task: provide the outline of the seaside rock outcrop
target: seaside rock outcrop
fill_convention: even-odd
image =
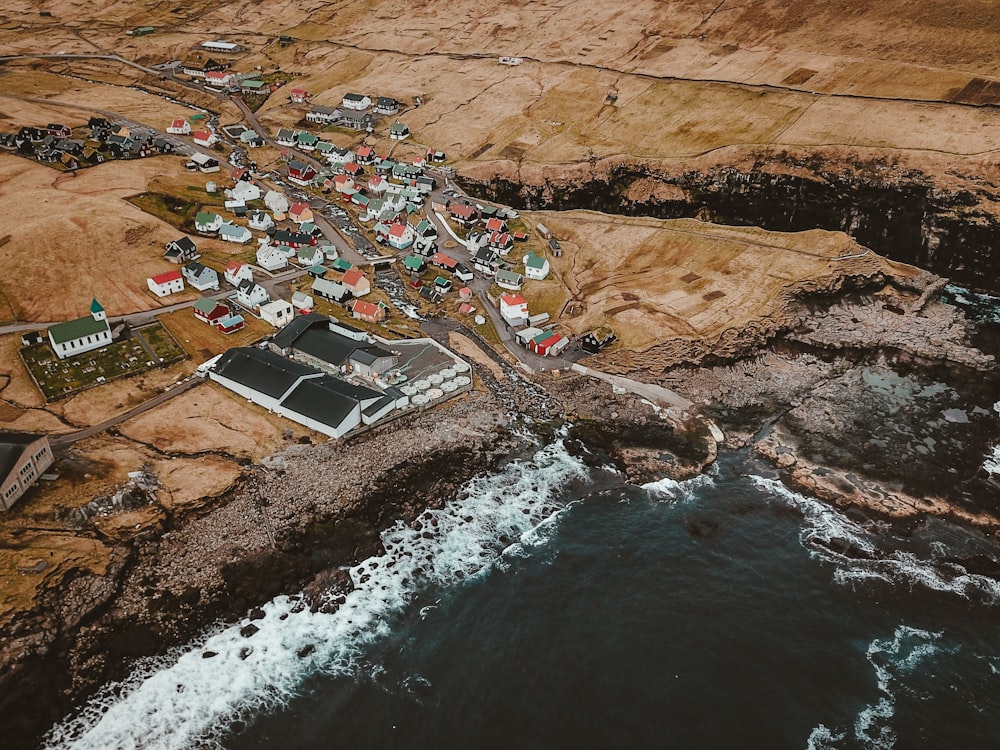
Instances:
[[[994,272],[1000,240],[1000,204],[988,181],[980,177],[954,176],[950,185],[937,184],[929,174],[882,159],[855,154],[795,154],[783,151],[733,155],[734,163],[705,164],[699,168],[621,157],[563,166],[528,164],[519,167],[509,162],[478,163],[463,170],[462,183],[471,194],[522,209],[547,210],[590,209],[606,213],[661,218],[698,218],[721,224],[759,226],[769,230],[792,231],[820,228],[845,232],[861,244],[889,258],[915,265],[974,287],[1000,292],[1000,282]]]

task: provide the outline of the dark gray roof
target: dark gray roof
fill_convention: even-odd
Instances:
[[[288,391],[301,377],[318,374],[317,370],[269,351],[248,347],[229,349],[216,364],[215,373],[273,398],[278,398]]]
[[[386,395],[363,410],[363,414],[367,416],[371,416],[377,413],[388,405],[393,403],[396,399],[390,396]]]
[[[329,317],[316,313],[309,314],[296,317],[277,333],[273,336],[272,341],[275,346],[283,350],[290,348],[298,337],[306,330],[315,326],[327,327],[330,321]]]
[[[0,484],[4,481],[9,473],[20,458],[27,446],[43,437],[39,434],[11,432],[13,433],[0,433]]]
[[[357,401],[364,401],[372,399],[380,399],[383,395],[381,392],[362,385],[354,384],[337,378],[331,378],[332,382],[328,386],[343,395]]]
[[[293,348],[330,365],[337,367],[345,363],[354,350],[363,347],[362,343],[348,338],[327,329],[319,328],[308,328],[294,341]]]
[[[376,346],[370,346],[357,350],[351,354],[350,358],[363,364],[370,365],[380,358],[394,356],[391,352]]]
[[[197,249],[194,241],[190,238],[186,236],[183,236],[168,243],[168,246],[174,246],[184,250],[189,250],[194,251]]]
[[[340,389],[341,381],[329,375],[303,381],[281,402],[282,407],[334,428],[338,428],[357,406],[359,401],[342,393]]]

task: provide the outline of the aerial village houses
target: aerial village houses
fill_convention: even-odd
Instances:
[[[271,216],[265,210],[255,209],[248,212],[247,216],[248,228],[260,231],[266,231],[275,225]]]
[[[384,115],[393,115],[399,112],[401,105],[395,98],[389,97],[385,97],[379,96],[375,102],[375,112]]]
[[[356,297],[364,296],[371,292],[371,286],[370,282],[361,269],[356,268],[352,268],[345,272],[342,281],[343,285]]]
[[[277,328],[282,327],[292,320],[295,314],[292,304],[285,300],[278,299],[260,305],[258,312],[262,319]]]
[[[305,117],[306,121],[316,124],[327,125],[337,122],[341,113],[339,108],[319,105],[313,105]]]
[[[195,144],[206,148],[215,145],[219,140],[216,134],[207,130],[199,130],[192,134],[192,138]]]
[[[170,134],[185,135],[189,135],[191,132],[190,122],[184,118],[176,118],[172,120],[170,125],[166,128],[166,132]]]
[[[63,359],[97,349],[111,343],[112,339],[110,327],[105,311],[95,297],[91,303],[89,315],[70,321],[51,326],[48,330],[48,337],[53,350],[58,358]]]
[[[380,303],[372,303],[361,300],[355,300],[350,303],[349,307],[353,318],[362,320],[373,323],[380,323],[386,319],[387,312],[384,304]]]
[[[524,278],[521,274],[504,269],[499,269],[495,275],[495,283],[502,288],[514,291],[518,291],[523,287]]]
[[[47,436],[28,433],[10,432],[0,434],[0,509],[8,511],[44,473],[54,460]]]
[[[219,321],[230,315],[230,308],[222,302],[203,297],[197,300],[193,307],[193,312],[195,317],[210,325],[217,325]]]
[[[514,293],[505,293],[500,295],[499,302],[499,311],[501,316],[508,325],[515,326],[525,325],[529,316],[528,303],[520,294]]]
[[[292,293],[291,302],[293,307],[300,312],[307,313],[315,306],[313,298],[309,295],[301,291],[296,291]]]
[[[253,273],[251,267],[246,263],[237,259],[233,259],[228,262],[224,270],[224,279],[234,287],[238,287],[240,283],[247,280],[253,281]]]
[[[346,109],[361,111],[367,110],[373,104],[369,96],[360,94],[352,93],[346,93],[343,98],[341,106]]]
[[[340,304],[344,303],[351,298],[352,294],[342,283],[336,282],[323,278],[314,278],[311,288],[312,294],[321,299]]]
[[[186,236],[184,236],[167,243],[164,257],[169,261],[173,263],[182,263],[197,259],[199,256],[195,242]]]
[[[544,280],[547,276],[550,270],[549,263],[547,259],[532,252],[529,252],[524,256],[523,261],[525,268],[525,276],[529,279],[540,280]]]
[[[275,271],[287,267],[288,263],[288,255],[276,246],[268,244],[262,244],[258,249],[256,253],[257,264],[262,268],[268,271]]]
[[[236,295],[236,300],[248,309],[255,310],[270,301],[270,297],[266,289],[252,281],[243,281],[239,286]]]
[[[310,98],[311,94],[304,88],[293,88],[289,93],[291,102],[296,103],[304,103]]]
[[[196,261],[183,265],[182,272],[184,277],[188,284],[199,291],[214,290],[219,290],[219,279],[218,274],[215,270],[204,265]]]
[[[317,174],[316,170],[310,165],[292,159],[288,164],[288,180],[303,187],[307,187]]]
[[[230,314],[223,317],[216,322],[217,327],[219,331],[227,335],[241,330],[245,327],[245,320],[240,314]]]
[[[248,228],[241,225],[226,223],[221,226],[219,230],[219,235],[222,240],[239,244],[247,244],[252,238],[252,234]]]
[[[177,270],[172,270],[147,278],[147,285],[150,291],[158,297],[163,297],[175,293],[183,291],[184,287],[184,281],[181,272]]]
[[[220,215],[213,212],[197,212],[195,219],[195,227],[197,231],[208,234],[214,233],[218,232],[223,223],[223,219]]]

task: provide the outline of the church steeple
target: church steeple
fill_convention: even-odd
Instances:
[[[101,321],[107,319],[106,313],[104,309],[95,297],[92,301],[90,308],[91,314],[96,321]]]

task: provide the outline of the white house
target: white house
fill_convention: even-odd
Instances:
[[[305,266],[310,266],[322,264],[325,260],[325,255],[322,249],[317,246],[305,246],[298,249],[296,259],[299,264]]]
[[[287,198],[282,194],[273,190],[269,190],[264,196],[264,202],[266,207],[273,212],[284,214],[289,210],[289,203]]]
[[[258,311],[261,318],[276,328],[282,327],[292,320],[295,314],[293,306],[288,301],[279,299],[261,305]]]
[[[172,270],[147,278],[147,283],[149,290],[159,297],[163,297],[178,292],[183,291],[184,287],[183,277],[180,271],[176,270]]]
[[[295,291],[292,295],[291,301],[294,308],[298,310],[310,310],[315,306],[313,297],[301,291]]]
[[[219,230],[219,235],[222,240],[239,244],[247,244],[252,238],[252,234],[248,228],[244,226],[226,223],[221,226]]]
[[[253,273],[250,265],[244,262],[235,259],[226,264],[224,271],[224,279],[236,288],[244,281],[253,281]]]
[[[213,132],[206,130],[201,130],[194,133],[192,136],[194,143],[203,147],[211,147],[219,141],[218,136]]]
[[[390,138],[394,140],[403,140],[410,136],[410,130],[406,124],[399,122],[393,122],[390,127]]]
[[[525,276],[529,279],[541,280],[545,279],[551,269],[547,259],[532,252],[529,252],[524,256],[523,261],[525,268]]]
[[[341,106],[346,109],[360,111],[366,110],[372,105],[372,101],[369,96],[355,93],[346,93],[343,98]]]
[[[256,255],[257,264],[262,268],[268,271],[273,271],[285,268],[288,264],[288,256],[276,247],[268,244],[263,244],[258,249]]]
[[[257,209],[249,212],[247,216],[249,228],[261,231],[265,231],[274,226],[274,222],[270,214],[265,211]]]
[[[182,267],[182,273],[188,284],[200,291],[205,291],[210,289],[219,290],[219,280],[217,271],[198,262],[190,262]]]
[[[166,128],[166,132],[170,134],[187,135],[191,133],[190,122],[184,118],[176,118],[172,120],[170,125]]]
[[[239,302],[251,309],[256,309],[270,300],[268,292],[260,285],[252,281],[242,281],[238,288],[236,296]]]
[[[105,311],[94,297],[90,307],[90,315],[74,320],[54,325],[47,329],[50,343],[57,357],[61,359],[87,352],[110,344],[112,340],[110,328]]]
[[[224,88],[235,82],[235,78],[233,73],[229,71],[207,71],[205,74],[205,83],[208,85]]]
[[[506,293],[499,296],[499,310],[502,318],[510,325],[519,325],[525,323],[529,316],[528,305],[527,301],[519,294],[513,293]]]
[[[400,250],[409,248],[414,242],[415,233],[412,226],[407,223],[394,223],[389,229],[387,240],[390,246]]]
[[[221,216],[213,212],[198,212],[195,218],[195,227],[199,232],[206,233],[212,233],[218,231],[222,225],[223,221]]]
[[[257,185],[241,180],[229,191],[226,191],[232,199],[245,202],[260,199],[262,194],[261,190]]]
[[[523,285],[524,278],[521,274],[504,269],[496,270],[495,277],[496,284],[502,288],[514,291],[519,291]]]

